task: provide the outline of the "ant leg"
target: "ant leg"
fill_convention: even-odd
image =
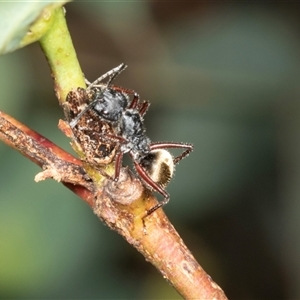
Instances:
[[[133,98],[129,106],[128,105],[128,109],[138,109],[140,115],[143,116],[144,116],[150,104],[149,101],[145,101],[142,103],[140,103],[140,99],[139,94],[138,95],[135,91],[133,94]]]
[[[139,114],[143,117],[147,111],[150,105],[149,101],[145,101],[139,105]]]
[[[120,171],[122,164],[123,153],[121,152],[120,152],[116,154],[115,159],[115,172],[113,176],[109,175],[103,168],[97,168],[97,169],[100,173],[103,176],[110,180],[117,182],[119,178],[120,172]]]
[[[120,152],[116,154],[115,163],[115,172],[113,180],[116,181],[118,181],[120,173],[120,171],[122,163],[123,154],[124,153]]]
[[[140,99],[138,94],[136,93],[135,92],[132,100],[129,106],[128,105],[128,109],[136,109],[137,106],[139,102],[139,98]]]
[[[160,193],[164,198],[162,201],[147,211],[147,215],[145,216],[149,216],[150,215],[155,211],[168,203],[170,199],[170,195],[168,194],[166,190],[165,190],[151,179],[147,173],[138,163],[134,161],[134,165],[137,172],[144,182],[147,184],[156,191]]]
[[[168,203],[170,199],[170,197],[168,198],[166,198],[153,207],[148,210],[147,209],[147,213],[146,216],[142,217],[145,218],[147,216],[151,215],[153,212],[162,207]]]
[[[159,149],[175,148],[182,149],[187,149],[179,155],[173,159],[174,164],[176,164],[185,157],[191,152],[193,151],[193,145],[188,143],[181,143],[169,142],[166,142],[162,143],[152,143],[150,146],[150,150]]]
[[[97,172],[98,170],[100,174],[109,180],[114,181],[118,181],[120,171],[120,167],[122,159],[123,158],[120,158],[120,162],[117,161],[118,157],[116,157],[115,166],[115,174],[112,176],[108,174],[105,170],[101,168],[97,168]],[[119,166],[118,176],[116,178],[117,166]]]
[[[128,108],[129,109],[138,109],[140,116],[144,116],[150,104],[149,101],[145,101],[142,103],[140,103],[140,99],[139,94],[135,93],[134,94],[133,98]]]
[[[193,150],[193,145],[190,145],[190,148],[189,148],[180,155],[174,158],[173,160],[174,164],[176,164],[191,153]]]
[[[125,93],[130,95],[134,95],[136,92],[132,89],[124,88],[119,86],[111,85],[110,86],[113,90]]]

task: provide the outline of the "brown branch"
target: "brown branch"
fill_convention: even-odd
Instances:
[[[100,218],[104,220],[109,227],[117,231],[145,257],[147,261],[151,262],[185,299],[227,299],[223,291],[200,266],[186,246],[162,210],[160,209],[156,211],[146,218],[141,219],[150,208],[157,204],[157,200],[149,192],[144,191],[143,199],[138,199],[130,205],[121,207],[116,204],[116,199],[122,199],[122,193],[117,189],[113,183],[109,183],[106,187],[105,192],[96,201],[94,211]],[[124,193],[128,194],[127,190],[123,189]]]
[[[60,181],[79,196],[91,206],[93,205],[93,195],[91,191],[94,187],[85,178],[86,174],[82,166],[81,161],[77,159],[41,135],[37,133],[3,112],[0,111],[0,139],[10,146],[14,148],[39,166],[45,170],[37,175],[36,179],[39,180],[45,179],[46,172],[50,175],[50,173],[55,174],[55,179]]]
[[[162,209],[157,210],[149,216],[145,217],[147,211],[158,203],[155,198],[127,168],[122,168],[119,181],[102,180],[102,184],[91,182],[84,170],[80,161],[55,145],[50,141],[4,113],[0,111],[0,138],[7,144],[16,149],[45,170],[35,178],[41,180],[51,177],[61,182],[78,195],[92,207],[96,215],[111,228],[119,233],[145,257],[147,261],[151,262],[185,299],[227,299],[224,293],[221,289],[200,266],[187,248],[178,234],[167,218]]]

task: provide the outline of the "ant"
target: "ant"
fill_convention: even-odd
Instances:
[[[159,208],[168,203],[170,196],[165,188],[170,181],[174,173],[176,164],[190,153],[193,149],[193,145],[188,143],[164,142],[157,142],[153,143],[145,134],[144,117],[150,104],[148,101],[141,102],[138,94],[133,90],[112,85],[111,82],[127,67],[124,63],[106,73],[91,83],[87,80],[86,94],[90,97],[90,103],[83,108],[69,123],[72,130],[77,129],[81,119],[89,112],[96,114],[100,122],[110,126],[108,131],[101,136],[101,141],[108,145],[114,143],[112,155],[115,161],[115,173],[112,180],[118,181],[124,153],[128,153],[133,161],[134,167],[137,173],[142,180],[148,187],[161,194],[164,198],[161,202],[147,211],[147,215],[149,215]],[[173,148],[186,149],[179,155],[174,157],[165,149]],[[100,83],[107,78],[107,83]],[[129,101],[130,96],[134,97]]]

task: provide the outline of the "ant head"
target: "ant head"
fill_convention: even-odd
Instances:
[[[126,65],[122,63],[122,64],[106,73],[98,78],[98,79],[91,83],[87,79],[85,80],[88,86],[85,91],[91,96],[91,101],[70,123],[70,127],[74,128],[80,119],[89,109],[93,107],[96,113],[103,118],[108,121],[114,122],[120,119],[122,110],[128,105],[128,101],[125,95],[119,91],[115,91],[114,89],[110,88],[112,82],[122,71],[126,69]],[[101,83],[103,79],[107,78],[108,77],[110,78],[106,84]]]
[[[105,120],[109,121],[114,122],[118,121],[121,117],[122,113],[128,105],[128,96],[121,92],[111,88],[111,83],[122,71],[126,69],[126,65],[122,63],[122,64],[108,72],[104,75],[98,78],[94,83],[90,83],[87,89],[90,90],[94,90],[94,95],[92,100],[91,105],[96,113]],[[109,76],[108,82],[104,85],[102,84],[98,85],[98,82],[107,76]]]
[[[163,188],[169,183],[173,175],[175,170],[175,166],[174,164],[172,155],[167,150],[163,149],[157,149],[153,150],[141,159],[139,163],[153,181]]]
[[[107,87],[102,91],[97,90],[94,96],[93,103],[93,107],[95,112],[105,120],[109,121],[114,122],[118,121],[121,117],[122,113],[128,105],[128,100],[125,94]]]

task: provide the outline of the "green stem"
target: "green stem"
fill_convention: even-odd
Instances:
[[[55,91],[60,103],[64,102],[68,93],[73,89],[80,87],[86,87],[83,74],[80,67],[67,26],[64,13],[64,9],[60,8],[55,10],[54,10],[50,20],[51,24],[49,30],[44,34],[40,40],[40,44],[46,56],[51,69],[54,82]],[[101,185],[104,177],[99,174],[99,172],[87,164],[85,164],[85,168],[90,177],[92,178]],[[85,155],[79,147],[76,147],[76,142],[74,142],[75,147],[73,146],[74,149],[83,160]],[[114,169],[114,163],[106,167],[108,173],[113,173]]]
[[[53,11],[52,20],[52,25],[46,33],[45,33],[40,40],[40,44],[49,63],[54,81],[54,87],[57,97],[61,103],[65,101],[68,92],[74,88],[81,87],[85,87],[84,77],[79,64],[68,29],[65,18],[64,8],[59,8]]]

